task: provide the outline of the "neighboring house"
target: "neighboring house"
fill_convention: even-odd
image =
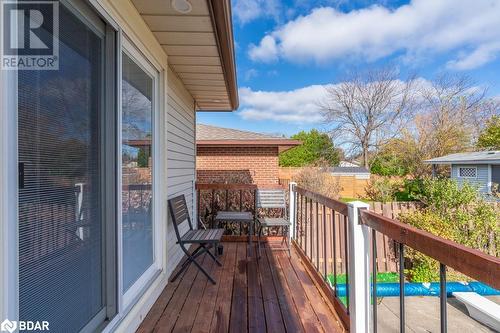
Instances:
[[[356,179],[370,179],[370,171],[364,167],[356,166],[337,166],[339,167],[334,167],[328,168],[328,172],[329,172],[334,176],[341,176],[346,177],[348,176],[353,177]]]
[[[456,180],[460,183],[467,182],[476,185],[481,193],[491,193],[494,184],[500,184],[500,151],[482,151],[478,152],[457,153],[431,159],[425,161],[425,162],[434,166],[437,165],[451,165],[451,178]]]
[[[41,33],[43,41],[52,40],[59,46],[59,68],[55,70],[38,70],[0,71],[0,157],[0,317],[12,320],[48,321],[53,332],[103,331],[132,332],[136,329],[167,284],[168,278],[182,257],[167,210],[167,199],[182,194],[186,196],[190,215],[195,217],[195,129],[196,111],[231,111],[238,107],[230,0],[147,0],[44,1],[44,7],[58,5],[59,38],[52,34],[58,26],[33,30],[32,35]],[[22,2],[17,13],[38,13],[38,2]],[[137,169],[141,164],[146,166],[141,173]]]
[[[197,124],[197,135],[196,139],[197,151],[196,165],[197,181],[201,183],[227,183],[278,184],[279,153],[299,145],[300,141],[258,133],[206,125]]]
[[[341,161],[340,160],[339,167],[358,167],[361,165],[358,162],[354,161],[343,161],[345,160]]]

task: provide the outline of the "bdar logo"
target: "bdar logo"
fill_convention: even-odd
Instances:
[[[14,321],[10,321],[9,319],[5,319],[0,325],[0,330],[2,331],[6,331],[11,333],[15,331],[17,327],[17,323]]]

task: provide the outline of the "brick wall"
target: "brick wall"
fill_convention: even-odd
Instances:
[[[196,170],[197,168],[197,181],[201,183],[243,183],[266,184],[278,184],[278,147],[202,147],[198,146],[197,151]]]

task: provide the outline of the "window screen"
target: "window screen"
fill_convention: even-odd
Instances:
[[[473,167],[460,167],[459,170],[459,177],[464,178],[476,178],[476,175],[477,169]]]

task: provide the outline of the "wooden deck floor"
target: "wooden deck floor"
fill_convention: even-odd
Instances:
[[[255,255],[255,247],[243,242],[224,242],[224,254],[221,258],[223,267],[216,266],[208,257],[200,259],[205,267],[217,281],[216,285],[211,284],[204,275],[192,265],[184,274],[173,283],[169,283],[144,320],[137,332],[279,332],[342,332],[343,330],[331,305],[323,297],[293,250],[290,259],[285,251],[272,251],[267,244],[259,261]]]

